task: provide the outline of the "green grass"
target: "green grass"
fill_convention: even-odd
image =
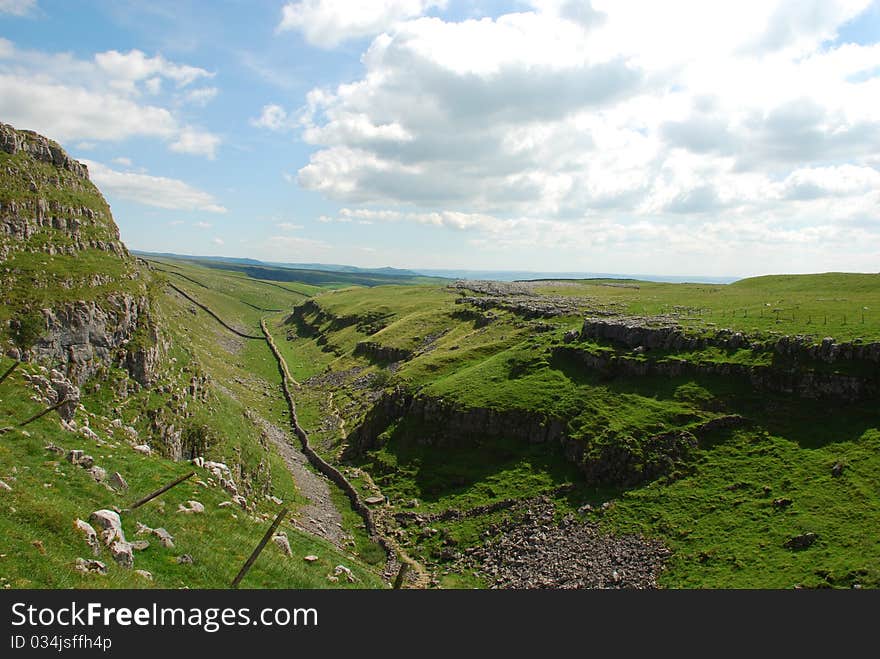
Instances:
[[[565,422],[567,436],[583,442],[587,453],[627,442],[637,459],[650,459],[646,438],[674,429],[686,430],[720,415],[740,414],[749,420],[744,429],[709,434],[666,477],[627,487],[586,482],[553,445],[530,445],[502,436],[446,436],[437,428],[423,428],[407,418],[386,428],[380,445],[357,458],[399,510],[414,497],[424,512],[476,506],[509,497],[527,498],[573,482],[574,490],[556,499],[561,513],[575,511],[581,504],[615,500],[610,512],[599,518],[609,531],[642,533],[663,540],[675,552],[660,582],[666,587],[720,587],[879,586],[880,543],[863,529],[878,528],[879,492],[869,476],[880,467],[878,416],[873,403],[820,402],[754,391],[748,381],[717,376],[639,377],[596,372],[555,353],[565,330],[581,326],[577,315],[530,322],[510,312],[495,310],[496,319],[482,327],[460,314],[452,292],[434,286],[409,289],[378,287],[339,291],[312,298],[318,306],[304,315],[313,336],[291,340],[285,346],[290,363],[319,356],[322,368],[337,372],[358,366],[377,373],[377,366],[353,352],[359,340],[413,351],[427,335],[437,335],[431,350],[399,365],[385,387],[401,386],[418,395],[439,399],[466,413],[474,407]],[[584,298],[584,309],[613,308],[638,315],[674,312],[694,331],[713,331],[710,324],[748,331],[765,298],[775,309],[794,308],[796,319],[757,323],[764,336],[810,330],[796,318],[825,307],[830,317],[851,306],[872,308],[880,302],[876,275],[819,275],[748,280],[728,286],[634,283],[639,289],[589,282],[538,285],[543,292]],[[629,358],[790,367],[776,355],[713,348],[685,353],[654,351],[649,356],[589,342],[577,342],[578,349],[618,353]],[[370,404],[366,395],[345,385],[301,392],[306,418],[315,431],[326,412],[321,403],[332,390],[338,409],[352,403],[346,422],[350,431]],[[481,534],[494,516],[433,524],[461,548],[482,542]],[[441,541],[415,530],[406,534],[406,549],[442,572]],[[866,314],[866,325],[835,327],[818,335],[871,340],[878,331]],[[813,547],[796,553],[781,546],[788,538],[810,530],[821,537]],[[442,583],[450,587],[480,586],[479,579],[467,574],[443,574]],[[831,478],[830,468],[838,459],[849,465],[841,478]],[[733,307],[750,310],[747,324],[743,318],[719,313]],[[771,501],[784,496],[795,501],[790,508],[778,509]],[[848,366],[812,364],[816,370],[846,371]],[[336,451],[344,437],[325,439]],[[537,331],[538,322],[553,326],[552,331]],[[872,369],[854,374],[874,378]]]
[[[702,451],[691,475],[673,483],[658,482],[623,494],[604,523],[611,530],[641,533],[663,539],[674,552],[660,583],[672,588],[789,588],[799,585],[811,587],[849,587],[855,583],[874,588],[880,586],[880,541],[872,530],[880,527],[880,499],[876,477],[880,461],[880,432],[871,428],[855,439],[830,443],[814,449],[804,449],[796,442],[775,435],[745,432],[731,433],[717,444]],[[782,547],[789,538],[807,532],[818,533],[817,543],[797,552]],[[832,477],[830,468],[839,461],[847,465],[841,477]],[[773,504],[774,499],[787,498],[794,502],[784,509]]]
[[[27,427],[27,433],[18,430],[0,436],[0,475],[14,490],[0,494],[0,574],[15,588],[178,587],[226,588],[270,522],[251,518],[239,508],[217,506],[229,497],[218,488],[206,488],[189,481],[132,513],[123,513],[123,526],[128,538],[134,539],[135,522],[165,527],[175,536],[175,549],[167,549],[153,541],[147,550],[137,553],[135,567],[152,572],[155,580],[149,583],[131,572],[116,566],[106,551],[101,558],[109,567],[108,576],[80,575],[73,568],[76,557],[90,558],[87,547],[72,525],[75,518],[87,519],[93,510],[115,506],[123,508],[133,500],[187,472],[191,466],[158,458],[141,456],[126,446],[99,415],[89,417],[89,425],[103,438],[118,446],[101,446],[78,435],[61,430],[55,415],[49,415]],[[270,544],[245,579],[244,587],[308,588],[349,587],[345,580],[335,583],[325,579],[336,564],[351,566],[360,581],[354,587],[382,587],[378,577],[354,557],[341,553],[326,542],[284,524],[295,555],[289,559]],[[120,495],[94,482],[84,470],[43,449],[50,441],[68,448],[80,448],[93,455],[100,466],[123,474],[131,489]],[[24,384],[16,375],[0,385],[0,416],[4,425],[40,408],[26,397]],[[179,503],[193,498],[205,504],[206,514],[188,516],[175,512]],[[259,499],[259,510],[271,516],[278,510],[275,504]],[[186,552],[195,558],[194,565],[178,565],[175,558]],[[301,559],[306,554],[317,554],[321,560],[310,564]],[[32,544],[36,539],[43,543],[45,556]],[[81,424],[87,416],[79,411],[76,418]],[[198,470],[197,478],[207,479],[207,472]],[[276,491],[282,494],[290,488],[279,487]]]
[[[651,315],[676,313],[684,326],[708,331],[714,328],[728,328],[746,333],[771,332],[790,335],[801,334],[821,338],[828,336],[841,340],[860,338],[866,341],[880,340],[880,274],[825,273],[808,275],[779,275],[750,278],[726,285],[656,283],[639,281],[590,280],[563,282],[548,282],[536,285],[536,291],[546,294],[581,297],[588,299],[587,306],[614,305],[626,314]],[[625,283],[626,287],[615,285]]]

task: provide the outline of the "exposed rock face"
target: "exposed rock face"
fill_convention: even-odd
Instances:
[[[391,363],[410,360],[413,356],[411,351],[390,346],[385,346],[376,342],[366,341],[361,341],[356,344],[354,354],[364,356],[376,363]]]
[[[747,348],[757,352],[769,351],[793,361],[808,361],[813,360],[831,364],[848,361],[861,361],[872,364],[880,364],[880,343],[838,342],[828,336],[819,343],[802,336],[784,336],[771,340],[758,339],[728,330],[721,330],[712,336],[694,336],[687,333],[674,321],[661,318],[586,318],[580,334],[582,339],[605,341],[630,348],[665,349],[680,351],[695,350],[711,347],[733,350]]]
[[[154,379],[160,359],[162,345],[157,330],[150,319],[148,298],[123,294],[110,296],[99,303],[95,301],[79,301],[66,304],[59,308],[42,310],[47,329],[34,346],[32,351],[35,358],[64,363],[70,378],[79,383],[84,382],[104,366],[111,364],[126,367],[132,377],[143,385],[149,385]],[[148,324],[148,337],[150,342],[146,345],[126,348],[142,324]]]
[[[662,361],[638,359],[621,355],[594,352],[569,346],[559,346],[553,350],[554,357],[573,361],[581,364],[588,370],[598,371],[609,377],[617,375],[643,376],[652,375],[675,377],[684,375],[699,376],[711,375],[746,379],[755,390],[794,395],[804,398],[826,398],[847,401],[855,401],[878,397],[880,393],[880,379],[827,372],[806,368],[741,364],[737,363],[695,362],[680,360],[670,360]]]
[[[68,156],[56,142],[35,133],[0,123],[0,261],[6,265],[0,287],[0,299],[14,312],[8,328],[13,336],[24,327],[38,336],[8,351],[25,360],[35,359],[60,367],[73,382],[80,385],[109,365],[124,367],[142,386],[153,383],[164,346],[151,313],[143,276],[122,242],[106,200],[90,180],[87,167]],[[73,259],[88,258],[89,268],[66,266]],[[22,294],[22,290],[34,290],[34,295]]]
[[[673,472],[688,460],[691,450],[697,446],[697,437],[688,431],[673,431],[642,438],[618,437],[613,442],[595,443],[591,440],[570,437],[566,419],[549,417],[526,410],[496,410],[478,407],[465,407],[451,401],[425,396],[413,396],[398,390],[383,396],[348,437],[345,458],[351,458],[382,445],[387,441],[386,428],[397,422],[397,435],[401,440],[451,449],[471,446],[475,437],[510,439],[527,443],[555,444],[559,446],[567,459],[576,465],[590,482],[614,485],[633,485]],[[743,420],[739,417],[725,417],[725,422],[709,423],[698,432],[707,432],[717,426],[734,425]]]
[[[87,167],[68,156],[58,144],[31,131],[19,130],[0,122],[0,150],[12,157],[0,171],[6,193],[0,197],[0,235],[19,241],[17,245],[4,240],[1,258],[18,249],[56,254],[73,254],[90,248],[110,252],[121,258],[128,258],[128,253],[122,242],[106,201],[89,179]],[[52,234],[52,240],[30,241],[40,234]]]
[[[88,179],[88,171],[86,166],[72,159],[54,142],[32,131],[26,130],[17,130],[6,124],[0,123],[0,149],[10,154],[14,154],[18,152],[25,152],[37,160],[49,163],[60,169],[64,169],[72,172],[80,178]]]

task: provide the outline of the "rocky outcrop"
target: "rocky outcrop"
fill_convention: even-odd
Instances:
[[[393,425],[396,440],[449,449],[472,447],[475,441],[498,439],[554,445],[593,483],[620,486],[633,485],[675,472],[686,463],[697,444],[696,432],[703,434],[717,427],[737,424],[731,420],[742,421],[741,417],[728,417],[726,423],[704,424],[707,428],[697,427],[694,431],[678,430],[642,437],[621,436],[571,437],[566,419],[552,417],[529,410],[497,410],[479,407],[466,407],[451,401],[422,395],[414,396],[398,389],[382,396],[348,437],[344,459],[354,460],[371,450],[382,447],[389,439],[387,429]]]
[[[558,346],[553,349],[553,358],[583,366],[585,370],[596,372],[607,378],[623,375],[630,376],[696,377],[705,376],[717,376],[743,379],[755,390],[815,399],[831,399],[851,402],[876,398],[880,393],[880,380],[875,377],[864,377],[797,367],[754,365],[738,363],[704,361],[690,361],[682,359],[646,359],[570,346]]]
[[[15,358],[41,361],[60,368],[78,386],[110,366],[124,367],[141,386],[154,383],[165,347],[157,324],[151,314],[147,286],[123,243],[106,201],[90,180],[87,167],[68,156],[56,142],[35,133],[0,123],[0,261],[6,265],[0,288],[0,298],[11,311],[9,331],[17,346],[6,350]]]
[[[31,350],[33,358],[64,364],[69,378],[81,384],[104,367],[111,364],[127,368],[134,379],[143,385],[148,385],[154,380],[159,361],[161,342],[156,328],[150,319],[149,300],[145,297],[136,298],[127,294],[112,295],[101,301],[78,301],[42,311],[46,328]],[[142,329],[147,332],[145,344],[128,347],[136,333]]]
[[[414,353],[408,350],[380,344],[376,342],[368,341],[361,341],[356,344],[354,351],[354,355],[363,356],[374,363],[387,364],[404,361],[412,359]]]
[[[8,124],[0,123],[0,150],[13,155],[20,152],[24,152],[36,160],[54,165],[57,168],[69,171],[79,178],[88,179],[88,171],[86,166],[70,158],[57,143],[29,130],[17,130]]]
[[[664,317],[646,318],[591,318],[584,319],[580,339],[606,342],[629,348],[658,349],[676,351],[689,351],[715,347],[727,350],[749,349],[756,353],[771,352],[792,361],[801,362],[815,361],[830,364],[845,362],[862,362],[873,365],[880,364],[880,342],[863,343],[859,341],[837,342],[828,336],[819,342],[805,336],[787,336],[768,338],[751,337],[731,330],[721,330],[709,335],[697,335],[687,332],[673,320]]]

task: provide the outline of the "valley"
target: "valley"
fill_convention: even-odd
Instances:
[[[759,588],[878,587],[880,583],[880,493],[876,476],[880,463],[880,275],[837,273],[760,277],[724,284],[674,284],[614,279],[490,282],[260,266],[129,253],[120,240],[108,206],[84,169],[48,139],[3,125],[0,200],[3,267],[0,374],[17,365],[0,386],[0,583],[11,588],[226,588],[282,506],[292,507],[278,534],[255,563],[242,588]],[[101,510],[117,511],[125,537],[91,546],[80,524]],[[134,511],[132,502],[191,471],[195,476]],[[18,425],[58,402],[62,406],[25,425]],[[149,542],[119,558],[120,552],[142,538]],[[161,528],[174,536],[170,547],[156,532]]]

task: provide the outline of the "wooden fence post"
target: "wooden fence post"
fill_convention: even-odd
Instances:
[[[15,361],[8,370],[4,372],[2,376],[0,376],[0,383],[2,383],[18,366],[20,362],[19,361]]]
[[[49,407],[38,413],[32,416],[26,420],[18,424],[18,427],[22,427],[32,422],[37,420],[43,416],[69,402],[68,399],[64,398]]]
[[[257,558],[265,546],[269,541],[288,510],[288,507],[284,507],[278,514],[270,527],[241,569],[231,584],[231,588],[236,589],[241,581]]]
[[[127,510],[130,511],[135,509],[155,498],[179,484],[195,475],[195,472],[191,472],[183,476],[157,490],[132,504]]]

